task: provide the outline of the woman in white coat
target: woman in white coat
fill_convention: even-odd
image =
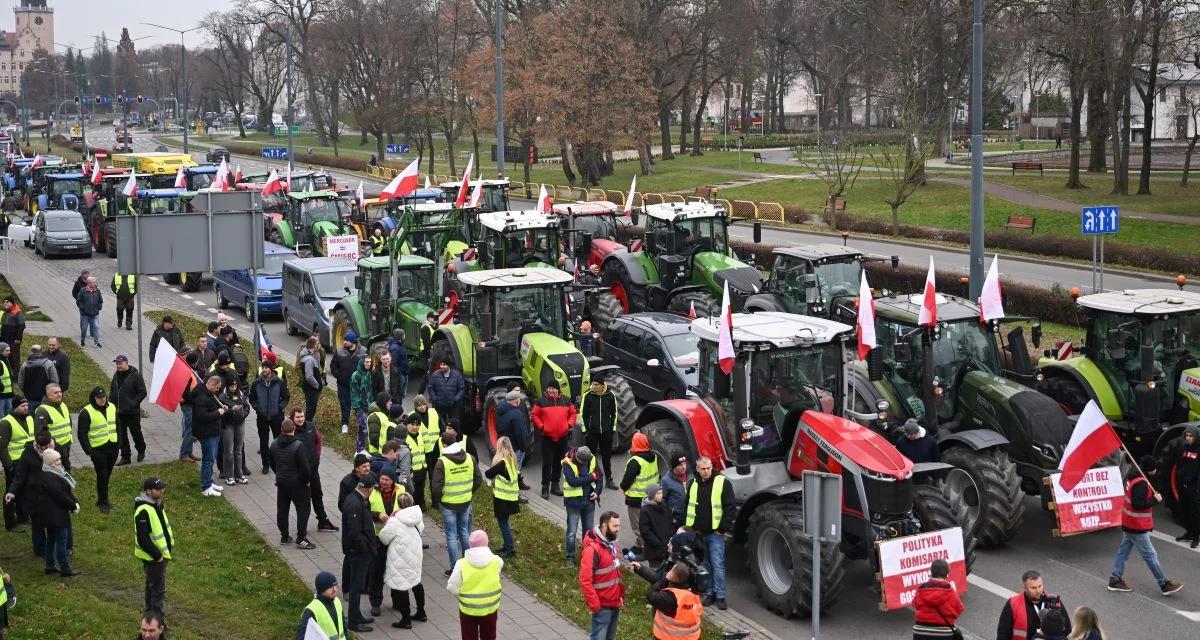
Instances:
[[[397,501],[398,510],[391,515],[379,534],[380,542],[388,546],[384,582],[391,591],[392,608],[400,610],[402,620],[392,623],[393,628],[412,629],[412,621],[427,622],[425,611],[425,593],[421,583],[423,551],[422,545],[423,515],[410,494],[405,493],[398,496]],[[415,614],[411,611],[409,596],[411,590],[416,606]]]

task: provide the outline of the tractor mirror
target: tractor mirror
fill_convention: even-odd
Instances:
[[[722,372],[717,372],[713,381],[713,396],[718,399],[728,399],[730,396],[731,376],[726,375]]]
[[[868,377],[871,382],[879,381],[883,379],[883,371],[882,350],[878,348],[874,348],[869,351],[867,358]]]
[[[762,239],[762,227],[761,222],[755,221],[753,225],[753,242],[756,244],[761,243]]]
[[[630,213],[631,221],[632,226],[638,226],[640,217],[637,209],[631,209]]]
[[[360,275],[356,275],[354,278],[354,285],[355,289],[362,291],[365,287],[365,280],[364,276]]]
[[[651,358],[646,361],[646,366],[652,368],[656,368],[660,366],[660,361],[655,358]]]
[[[898,255],[893,255],[890,259],[892,270],[894,272],[899,272],[899,264],[900,260]]]
[[[592,251],[592,235],[589,233],[582,233],[574,247],[574,257],[580,260],[586,260],[590,255]]]
[[[482,240],[476,243],[476,258],[479,264],[483,265],[488,263],[488,246],[486,242]]]
[[[564,231],[568,231],[571,229],[570,216],[559,218],[559,224],[560,230]]]
[[[1121,360],[1126,357],[1125,348],[1125,332],[1118,328],[1110,330],[1107,336],[1107,349],[1111,358],[1117,360]]]
[[[1031,341],[1035,349],[1040,347],[1042,336],[1042,329],[1040,323],[1034,323],[1031,328]]]
[[[806,274],[804,277],[805,299],[807,304],[812,305],[820,302],[820,293],[816,274]]]

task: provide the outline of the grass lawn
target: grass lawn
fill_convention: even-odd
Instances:
[[[969,226],[969,190],[955,185],[939,183],[930,183],[917,191],[900,210],[900,223],[928,227],[966,230]],[[824,183],[814,180],[786,180],[782,179],[721,191],[723,198],[778,202],[787,205],[798,205],[810,211],[819,212],[826,198]],[[1200,253],[1200,248],[1193,240],[1197,229],[1190,225],[1144,220],[1126,220],[1120,235],[1123,244],[1155,247],[1192,255]],[[1078,237],[1078,214],[1023,207],[1007,201],[985,196],[986,227],[999,231],[1009,215],[1034,215],[1038,217],[1037,232],[1068,237]],[[890,208],[884,201],[890,189],[876,177],[863,174],[847,197],[847,213],[854,216],[890,221]]]
[[[801,175],[809,173],[807,169],[800,165],[759,162],[753,162],[753,150],[744,150],[741,154],[740,162],[738,151],[705,151],[702,156],[678,155],[673,159],[664,161],[660,159],[656,160],[655,168],[666,167],[674,169],[686,167],[701,171],[710,168],[715,168],[768,174]],[[808,157],[810,161],[815,161],[816,156],[810,153]]]
[[[987,180],[1008,185],[1058,199],[1083,205],[1116,205],[1132,211],[1190,216],[1200,216],[1200,179],[1193,181],[1186,187],[1181,187],[1176,180],[1154,180],[1151,184],[1152,195],[1111,196],[1112,178],[1110,174],[1094,175],[1083,175],[1081,179],[1088,188],[1075,190],[1065,188],[1066,175],[1042,176],[988,176]],[[1137,174],[1131,174],[1131,192],[1137,190]]]
[[[11,296],[16,300],[18,305],[25,311],[25,316],[27,321],[51,321],[50,317],[44,313],[36,306],[28,306],[24,303],[13,289],[4,276],[0,276],[0,298]]]

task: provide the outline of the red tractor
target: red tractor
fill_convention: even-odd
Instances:
[[[802,473],[810,470],[839,474],[843,480],[842,543],[822,546],[822,610],[832,606],[842,593],[847,560],[869,560],[874,571],[880,569],[875,542],[921,533],[961,527],[969,567],[973,547],[971,502],[979,502],[967,474],[942,463],[914,464],[868,425],[881,420],[879,413],[861,414],[843,406],[847,393],[844,368],[850,357],[846,345],[853,328],[833,321],[778,312],[733,315],[734,370],[728,377],[718,369],[718,329],[716,317],[693,320],[691,331],[699,337],[700,358],[698,396],[647,404],[636,423],[662,461],[679,454],[710,457],[733,491],[738,509],[733,539],[745,545],[752,578],[766,607],[786,617],[811,614],[812,543],[803,534]],[[889,408],[881,402],[878,412]]]

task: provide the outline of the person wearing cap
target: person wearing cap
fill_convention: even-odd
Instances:
[[[202,456],[200,473],[201,495],[207,497],[219,497],[223,488],[220,484],[213,482],[213,468],[218,453],[222,424],[222,417],[227,409],[220,402],[218,396],[224,384],[221,375],[212,372],[203,385],[196,387],[191,393],[191,401],[193,409],[193,435],[200,441]]]
[[[919,425],[915,419],[910,419],[902,426],[902,433],[895,443],[897,450],[914,463],[940,462],[940,451],[935,438],[927,433],[924,428]]]
[[[82,269],[80,274],[73,283],[71,296],[73,300],[76,298],[80,290],[86,286],[88,278],[91,277],[92,273],[90,269]]]
[[[340,412],[342,432],[347,434],[352,402],[352,378],[365,354],[365,349],[358,344],[358,335],[353,331],[346,331],[342,343],[336,351],[330,364],[330,372],[336,381]]]
[[[271,469],[275,472],[277,525],[281,535],[280,544],[289,544],[292,540],[289,531],[289,513],[293,505],[296,511],[296,545],[302,549],[313,549],[314,545],[307,539],[310,504],[309,484],[310,474],[308,457],[303,445],[296,437],[294,424],[289,419],[282,424],[280,435],[271,443],[268,454]]]
[[[606,488],[618,489],[612,478],[611,460],[614,435],[618,421],[616,396],[606,385],[603,374],[597,374],[592,377],[589,389],[583,393],[580,403],[579,414],[581,429],[585,437],[585,441],[590,450],[601,459],[606,480]]]
[[[405,332],[398,328],[393,330],[392,334],[387,343],[387,352],[391,360],[391,364],[397,377],[395,382],[380,390],[387,390],[395,397],[402,398],[406,397],[410,372],[409,355],[405,343]],[[398,391],[392,391],[393,386]],[[381,368],[380,373],[385,373]]]
[[[11,348],[7,343],[0,342],[0,419],[12,409],[12,399],[16,390],[16,376],[14,370],[9,364],[8,359]]]
[[[508,437],[516,457],[516,470],[519,472],[523,464],[529,444],[529,438],[530,428],[529,415],[524,407],[525,395],[519,390],[515,388],[504,395],[505,402],[496,407],[495,417],[496,423],[495,429],[497,436]],[[518,478],[519,489],[529,489],[522,479]]]
[[[86,285],[76,294],[75,301],[79,312],[80,322],[80,346],[86,344],[86,339],[89,329],[95,345],[98,349],[102,346],[100,330],[99,315],[103,307],[103,297],[97,286],[96,278],[89,275]]]
[[[660,486],[664,493],[664,502],[668,507],[672,514],[676,527],[682,526],[686,515],[687,497],[685,488],[692,476],[690,472],[687,455],[676,452],[669,456],[670,469],[659,481]]]
[[[667,558],[669,541],[677,529],[672,513],[664,501],[665,493],[657,483],[650,483],[646,489],[647,496],[643,501],[639,517],[639,531],[643,545],[642,555],[648,563],[657,565]]]
[[[35,411],[45,396],[47,384],[58,383],[58,376],[57,371],[52,362],[43,354],[41,345],[35,344],[31,346],[28,358],[19,367],[17,377],[17,386],[25,397],[31,402],[31,414]]]
[[[1135,545],[1156,581],[1162,595],[1169,596],[1182,589],[1183,584],[1168,579],[1160,563],[1150,535],[1154,525],[1152,508],[1162,500],[1162,495],[1152,486],[1150,478],[1156,475],[1158,470],[1157,460],[1151,455],[1143,455],[1138,462],[1139,468],[1130,469],[1126,474],[1121,526],[1123,533],[1109,578],[1108,591],[1133,592],[1132,588],[1123,579],[1127,558]]]
[[[44,551],[45,569],[46,574],[59,573],[64,577],[70,577],[81,573],[70,565],[69,550],[71,546],[71,514],[79,512],[79,505],[74,493],[77,481],[64,469],[59,451],[51,449],[42,452],[42,472],[38,477],[40,495],[37,502],[40,521],[47,531]]]
[[[561,461],[566,453],[570,433],[577,421],[577,411],[572,401],[561,393],[557,383],[550,382],[545,385],[542,397],[537,399],[532,407],[531,418],[535,429],[541,433],[541,457],[542,461],[541,484],[541,498],[548,499],[551,494],[561,496]]]
[[[648,494],[648,487],[658,482],[658,463],[654,453],[650,449],[648,439],[642,432],[634,433],[631,443],[630,455],[619,487],[625,492],[625,503],[629,517],[629,526],[635,531],[635,555],[641,555],[644,548],[640,527],[641,506]]]
[[[150,339],[148,355],[151,363],[153,363],[157,350],[159,342],[164,340],[178,353],[183,353],[186,343],[185,338],[180,328],[175,325],[173,316],[167,315],[162,318],[159,326],[155,328]]]
[[[350,630],[361,633],[373,631],[369,624],[375,618],[364,616],[361,611],[361,595],[366,588],[369,574],[378,545],[378,540],[374,526],[375,519],[371,512],[370,501],[377,479],[374,474],[368,473],[360,478],[356,488],[341,505],[342,523],[341,543],[344,556],[343,577],[348,592],[349,610],[348,614]]]
[[[133,274],[127,274],[115,273],[110,287],[117,300],[116,312],[118,329],[122,328],[122,320],[127,330],[133,330],[132,321],[137,283],[137,276]]]
[[[34,421],[28,413],[29,403],[22,396],[13,397],[13,408],[0,421],[0,454],[5,480],[5,495],[14,495],[14,486],[17,475],[17,464],[26,449],[33,445],[35,429]],[[28,519],[18,500],[6,500],[3,506],[5,529],[13,533],[21,531],[20,525]]]
[[[341,601],[338,597],[337,580],[334,574],[328,571],[322,571],[316,576],[314,599],[304,608],[294,640],[305,640],[311,636],[308,632],[310,621],[314,622],[328,639],[346,639],[348,626]]]
[[[8,344],[12,350],[8,362],[10,368],[17,369],[21,360],[21,346],[23,339],[23,333],[26,327],[25,315],[23,310],[12,295],[2,298],[3,311],[0,315],[0,340]]]
[[[365,475],[372,472],[372,456],[361,452],[356,454],[353,460],[353,466],[350,472],[340,480],[338,493],[337,504],[342,504],[350,493],[354,491],[357,486],[359,479]]]
[[[1190,425],[1185,428],[1182,438],[1173,439],[1164,452],[1163,457],[1174,464],[1174,474],[1173,481],[1178,488],[1178,494],[1185,530],[1183,534],[1176,537],[1176,541],[1189,542],[1192,549],[1200,545],[1200,428],[1194,425]]]
[[[357,360],[356,368],[351,377],[350,387],[351,397],[351,407],[355,414],[357,424],[356,451],[378,452],[380,443],[380,423],[376,422],[374,436],[371,435],[368,423],[368,415],[381,414],[386,424],[388,406],[390,395],[384,395],[389,399],[383,404],[377,404],[377,394],[374,390],[375,359],[368,354]]]
[[[239,380],[237,372],[233,366],[231,353],[227,350],[223,350],[218,353],[216,359],[210,367],[207,375],[218,375],[222,380],[221,388],[224,388],[231,384],[237,384]]]
[[[45,357],[54,367],[57,377],[57,383],[61,386],[65,393],[69,391],[70,387],[71,365],[70,356],[60,349],[59,340],[57,337],[48,337],[46,347],[44,353]]]
[[[269,462],[269,446],[271,439],[279,437],[285,410],[290,399],[290,392],[268,360],[264,359],[261,364],[260,374],[250,386],[249,401],[256,414],[256,422],[263,473],[267,473]]]
[[[474,457],[467,453],[455,432],[447,428],[443,433],[441,440],[441,453],[433,468],[431,479],[431,492],[433,504],[438,504],[442,515],[447,549],[450,565],[454,566],[466,548],[472,520],[472,499],[475,491],[483,481],[482,474]]]
[[[45,395],[42,402],[34,412],[34,422],[38,431],[45,429],[49,431],[54,439],[56,448],[62,456],[64,468],[69,472],[71,468],[70,459],[72,439],[71,411],[63,399],[63,392],[60,386],[54,382],[45,386]]]
[[[110,398],[116,409],[116,422],[121,456],[121,460],[117,465],[129,465],[131,456],[130,437],[137,452],[137,461],[142,462],[145,456],[146,446],[141,423],[142,403],[147,397],[147,391],[144,379],[140,372],[130,364],[127,356],[119,355],[114,360],[116,368],[110,387]]]
[[[143,492],[135,499],[134,518],[135,527],[134,546],[134,556],[142,561],[145,576],[144,609],[148,611],[156,611],[165,617],[165,602],[167,569],[174,547],[174,535],[163,502],[165,483],[157,476],[150,476],[143,482]]]
[[[580,526],[584,533],[592,528],[595,510],[604,488],[603,475],[590,448],[584,446],[568,452],[562,461],[563,500],[567,513],[567,525],[565,537],[565,558],[568,564],[575,563],[576,532]]]
[[[453,568],[448,574],[447,590],[458,598],[460,615],[460,636],[462,640],[495,640],[498,612],[502,596],[501,572],[504,564],[503,559],[495,555],[489,547],[489,538],[484,530],[475,530],[468,535],[468,547],[462,558],[453,562]]]
[[[95,387],[90,395],[90,402],[79,412],[77,420],[77,436],[84,453],[91,459],[96,472],[97,507],[106,513],[112,509],[109,499],[109,486],[110,478],[117,461],[119,448],[117,428],[118,416],[117,407],[109,400],[103,387]]]

